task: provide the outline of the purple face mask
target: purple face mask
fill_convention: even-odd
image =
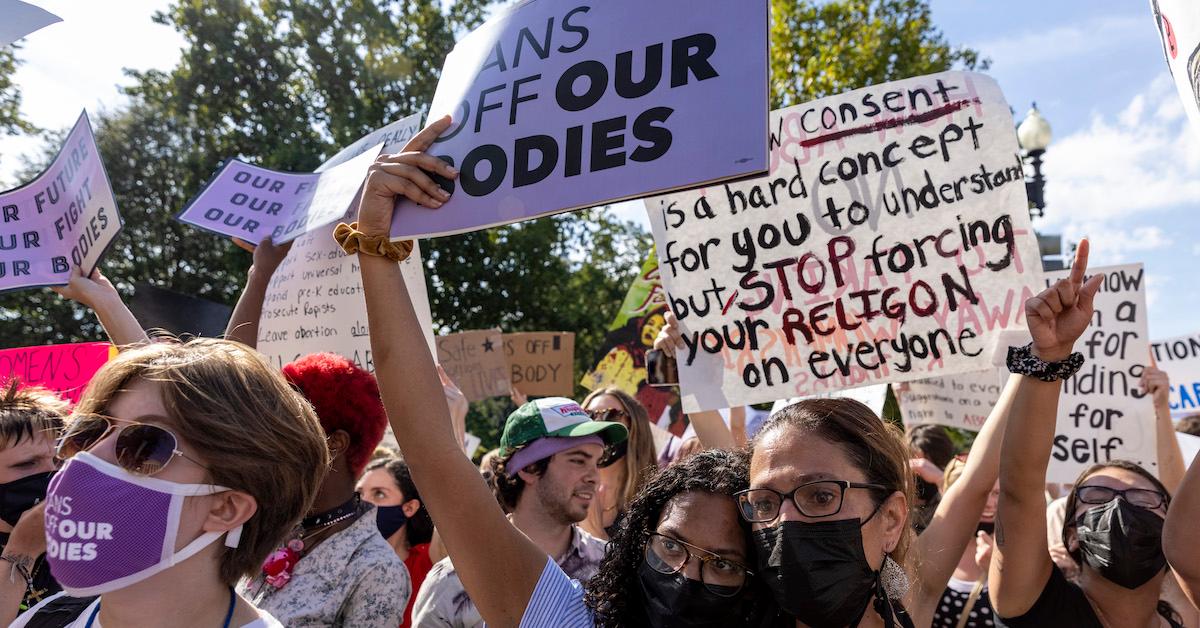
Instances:
[[[232,489],[206,484],[184,484],[134,475],[87,452],[71,457],[50,483],[46,501],[45,526],[47,541],[47,559],[53,575],[68,595],[76,597],[93,596],[117,590],[143,580],[192,556],[227,533],[223,532],[205,532],[179,551],[175,550],[181,511],[186,497],[211,495]],[[228,532],[225,546],[236,547],[240,539],[241,526]]]

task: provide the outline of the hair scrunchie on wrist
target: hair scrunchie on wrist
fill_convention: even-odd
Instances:
[[[333,235],[336,242],[347,254],[361,253],[374,256],[385,257],[396,262],[401,262],[409,257],[414,247],[414,242],[409,240],[394,242],[386,235],[378,235],[370,236],[358,230],[358,224],[356,220],[352,224],[340,223],[335,229]]]

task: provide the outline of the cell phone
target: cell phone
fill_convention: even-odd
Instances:
[[[660,350],[651,350],[646,353],[647,367],[647,383],[654,387],[674,387],[679,385],[677,360],[672,356],[667,354]]]

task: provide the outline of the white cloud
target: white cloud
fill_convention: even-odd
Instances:
[[[1096,16],[1081,23],[1056,27],[1041,31],[1026,31],[1019,34],[981,42],[973,46],[995,61],[996,67],[1009,71],[1025,66],[1035,65],[1042,69],[1049,61],[1059,63],[1068,58],[1089,54],[1105,49],[1121,48],[1131,41],[1154,35],[1153,20],[1147,10],[1136,14]]]

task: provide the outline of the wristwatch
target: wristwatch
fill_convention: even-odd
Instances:
[[[1032,353],[1032,343],[1019,347],[1010,347],[1007,356],[1007,365],[1010,372],[1014,374],[1024,375],[1047,382],[1061,381],[1071,377],[1080,369],[1084,362],[1084,358],[1081,352],[1074,352],[1066,359],[1054,362],[1047,362],[1039,358]]]

